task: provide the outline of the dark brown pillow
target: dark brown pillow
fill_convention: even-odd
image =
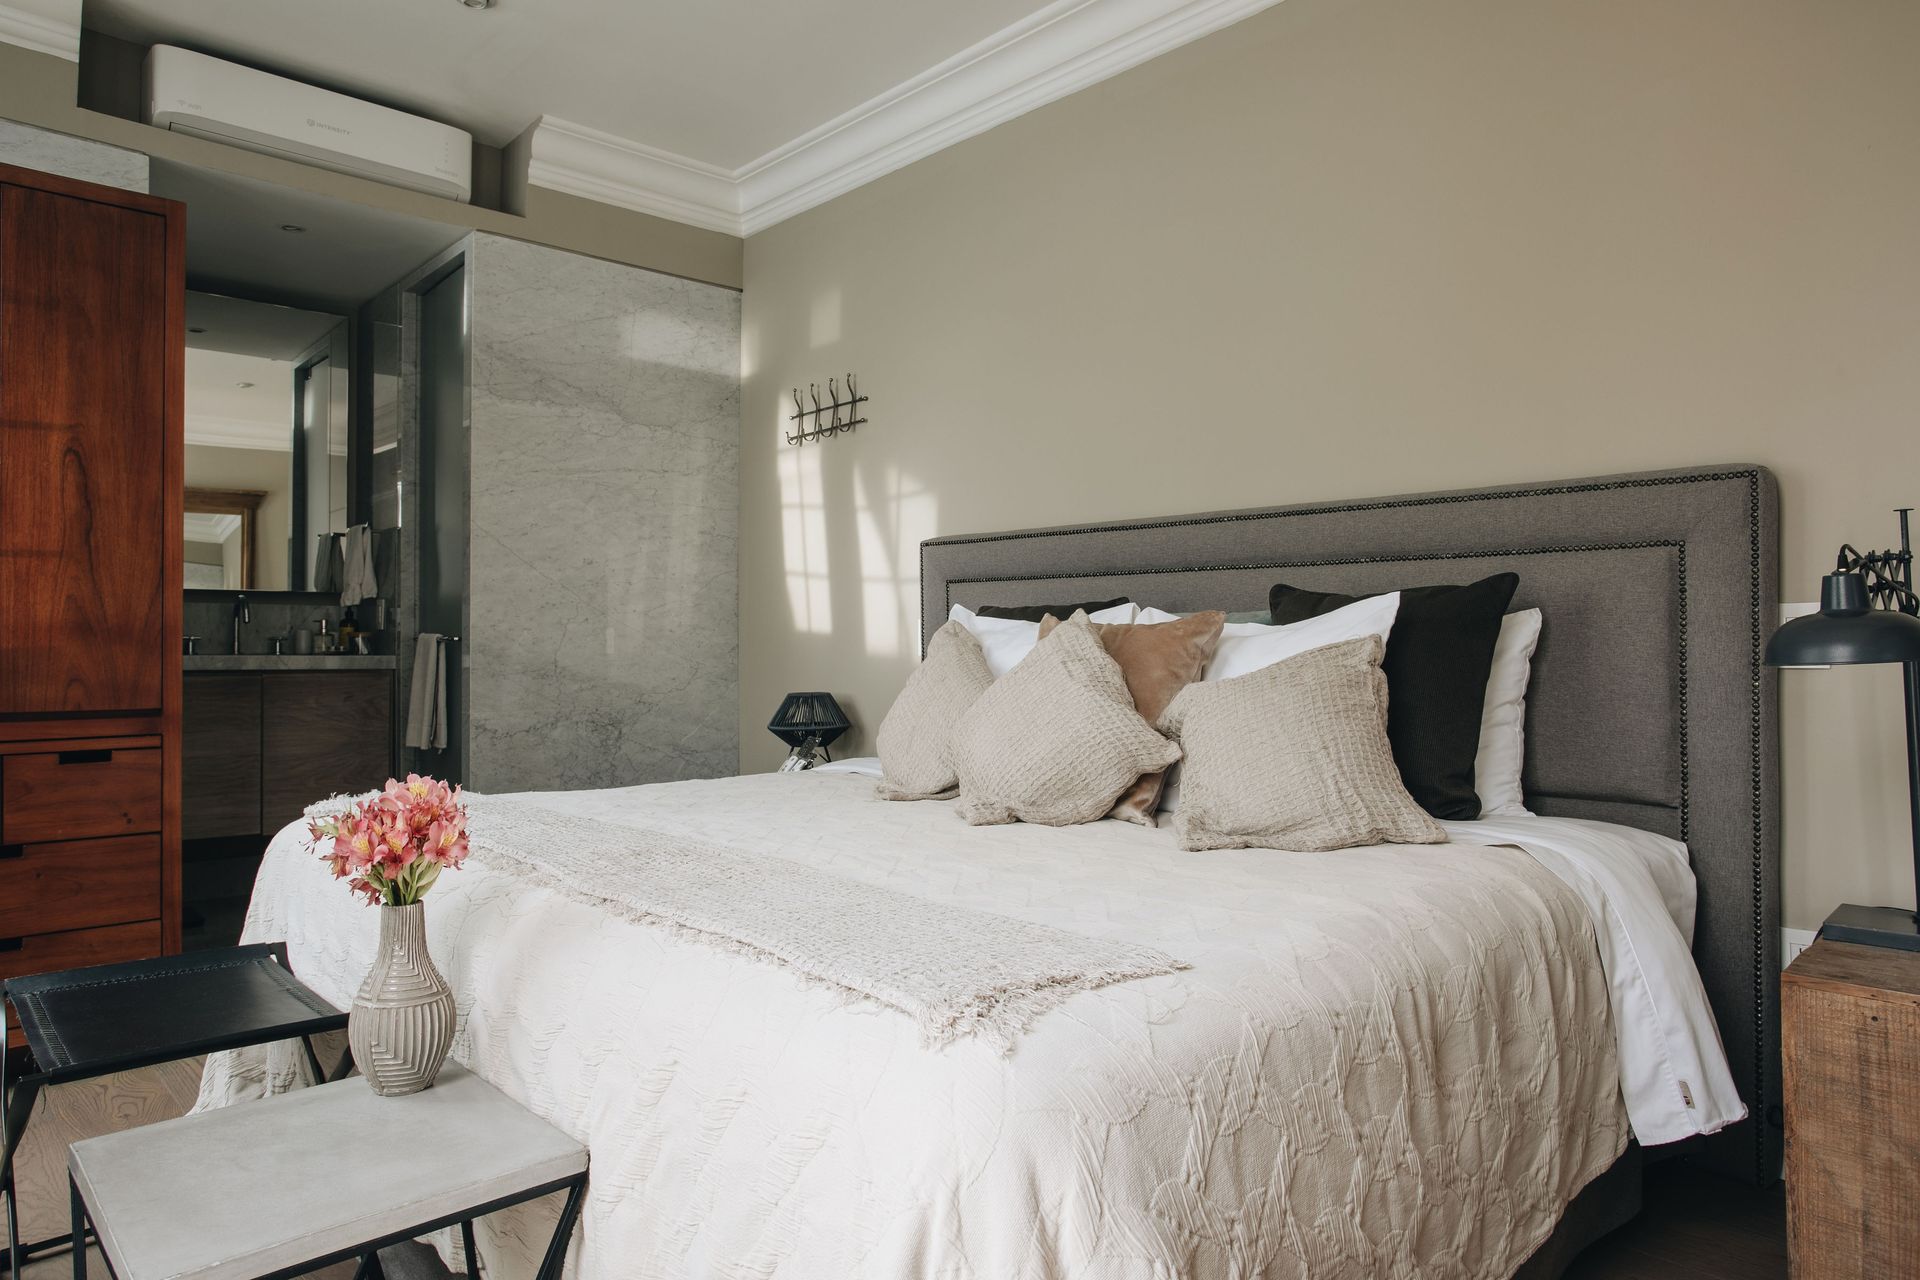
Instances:
[[[1200,679],[1218,644],[1225,620],[1225,613],[1210,611],[1190,615],[1172,622],[1149,624],[1092,624],[1106,651],[1118,663],[1137,712],[1150,723],[1155,722],[1185,686]],[[1115,802],[1107,816],[1151,827],[1157,825],[1155,817],[1167,774],[1164,769],[1141,775]],[[1044,639],[1060,621],[1050,614],[1040,621],[1039,638]]]
[[[1084,611],[1090,615],[1099,611],[1130,603],[1129,597],[1124,596],[1108,600],[1066,604],[1049,604],[1026,606],[1008,606],[988,605],[979,607],[972,612],[980,616],[1040,623],[1049,613],[1056,618],[1069,618],[1077,611]]]

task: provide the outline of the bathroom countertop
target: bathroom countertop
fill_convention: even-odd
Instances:
[[[252,672],[351,670],[390,670],[396,667],[396,657],[390,654],[354,655],[193,654],[182,656],[183,671]]]

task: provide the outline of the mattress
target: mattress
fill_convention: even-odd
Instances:
[[[1455,836],[1455,843],[1305,854],[1258,850],[1182,853],[1168,832],[1108,820],[1075,828],[965,826],[947,802],[887,803],[857,770],[761,776],[537,796],[549,808],[759,851],[916,895],[1163,950],[1191,968],[1082,993],[1037,1020],[1008,1053],[974,1040],[928,1050],[907,1017],[799,980],[792,972],[619,917],[475,860],[442,878],[426,901],[431,951],[457,996],[455,1058],[591,1147],[593,1172],[570,1272],[583,1277],[941,1277],[1007,1280],[1509,1275],[1552,1230],[1567,1202],[1621,1153],[1630,1133],[1618,1028],[1592,893],[1525,845],[1552,846],[1556,820]],[[326,872],[297,826],[276,836],[260,869],[245,938],[288,941],[293,968],[320,994],[344,1008],[372,962],[378,918]],[[200,1102],[214,1105],[297,1084],[301,1064],[284,1046],[210,1060]],[[535,1205],[481,1222],[491,1276],[531,1275],[554,1208]],[[1689,887],[1657,919],[1676,939],[1690,922]],[[1589,831],[1580,837],[1624,868],[1635,859]],[[1622,873],[1662,899],[1658,876]]]

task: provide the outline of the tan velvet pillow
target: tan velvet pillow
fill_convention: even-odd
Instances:
[[[1183,687],[1200,679],[1219,642],[1227,615],[1218,611],[1206,611],[1165,623],[1137,624],[1091,624],[1107,652],[1118,663],[1137,712],[1150,723],[1156,722]],[[1155,818],[1168,772],[1161,769],[1141,775],[1118,799],[1107,816],[1151,827],[1158,825]],[[1060,620],[1049,614],[1040,622],[1039,637],[1044,639]]]
[[[1162,769],[1179,758],[1179,749],[1157,732],[1135,710],[1120,669],[1080,613],[1053,629],[1020,664],[996,681],[961,717],[953,735],[953,757],[959,776],[959,816],[976,825],[1021,821],[1058,826],[1095,821],[1106,814],[1118,796],[1144,772]]]
[[[945,799],[956,793],[958,778],[949,748],[954,726],[978,697],[994,683],[978,639],[957,621],[942,625],[929,640],[926,656],[911,675],[882,722],[875,739],[884,777],[875,790],[885,800]]]
[[[1179,808],[1173,822],[1181,847],[1190,850],[1254,847],[1317,852],[1379,843],[1444,843],[1447,834],[1410,796],[1397,769],[1386,730],[1387,684],[1380,667],[1385,645],[1380,636],[1368,635],[1321,647],[1238,677],[1187,685],[1160,719],[1157,727],[1178,739],[1185,753]]]

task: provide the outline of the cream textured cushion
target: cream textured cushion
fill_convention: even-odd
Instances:
[[[954,732],[953,749],[960,785],[959,815],[976,825],[1021,821],[1058,826],[1090,822],[1102,817],[1141,774],[1164,768],[1179,758],[1180,750],[1154,730],[1136,710],[1119,666],[1106,650],[1082,612],[1053,629],[1018,666],[995,682],[964,714]]]
[[[909,679],[882,722],[875,739],[884,775],[876,790],[882,798],[897,800],[945,798],[954,794],[958,780],[949,747],[954,726],[978,697],[993,684],[979,641],[956,621],[942,625],[929,640],[926,657]]]
[[[1187,685],[1160,719],[1158,727],[1178,740],[1185,754],[1180,804],[1173,825],[1182,848],[1190,850],[1251,847],[1320,851],[1387,843],[1441,843],[1447,833],[1409,795],[1396,768],[1386,730],[1387,684],[1380,667],[1385,645],[1380,636],[1368,635],[1330,644],[1234,678]]]

